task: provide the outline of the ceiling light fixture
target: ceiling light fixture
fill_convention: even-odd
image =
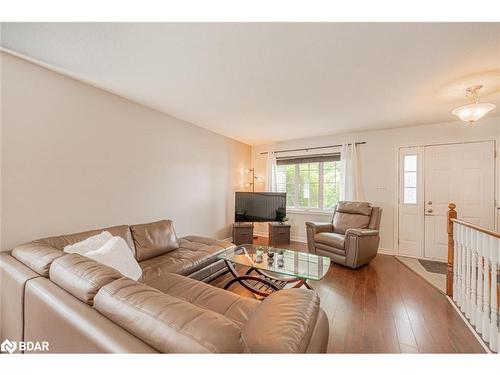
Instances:
[[[466,89],[466,97],[470,99],[472,103],[467,105],[461,106],[453,109],[452,113],[458,117],[462,120],[469,123],[471,125],[485,116],[485,115],[496,107],[494,104],[488,103],[479,103],[479,90],[484,86],[480,85],[476,85],[470,87]]]

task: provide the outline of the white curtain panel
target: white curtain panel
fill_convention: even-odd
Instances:
[[[269,151],[267,155],[266,170],[266,190],[269,192],[276,192],[277,190],[277,170],[276,157],[275,152],[273,152]]]
[[[358,154],[358,148],[354,141],[343,143],[341,150],[341,200],[354,201],[363,201],[365,200],[363,188],[362,184],[361,171]]]

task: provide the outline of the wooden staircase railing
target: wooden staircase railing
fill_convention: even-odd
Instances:
[[[492,351],[498,352],[498,347],[500,343],[499,318],[500,305],[498,275],[498,270],[500,258],[500,233],[457,219],[456,204],[450,203],[449,206],[447,227],[448,237],[448,258],[446,291],[477,332],[489,346]]]

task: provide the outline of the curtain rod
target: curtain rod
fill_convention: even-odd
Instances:
[[[343,145],[341,144],[336,144],[338,145],[325,146],[315,147],[303,148],[299,149],[295,149],[281,150],[275,151],[275,153],[292,152],[301,151],[305,151],[321,149],[337,147],[341,147]],[[359,145],[366,144],[366,142],[356,142],[355,145]],[[260,153],[261,155],[268,154],[267,150],[266,152],[262,152]],[[351,143],[348,143],[348,145],[351,145]]]

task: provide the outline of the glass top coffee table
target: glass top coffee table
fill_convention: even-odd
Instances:
[[[298,288],[304,285],[309,289],[312,289],[306,280],[320,280],[327,272],[330,266],[330,258],[312,254],[285,249],[249,244],[244,244],[228,250],[218,255],[218,259],[223,259],[233,277],[223,288],[227,289],[232,285],[237,282],[254,294],[264,297],[275,291],[282,289],[288,284],[295,284],[291,287]],[[234,265],[237,264],[249,268],[244,275],[239,274]]]

